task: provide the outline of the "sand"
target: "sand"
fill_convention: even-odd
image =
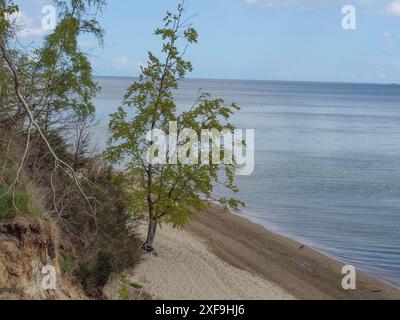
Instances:
[[[150,255],[144,256],[143,260],[128,277],[130,281],[142,285],[145,291],[152,295],[153,299],[170,300],[212,300],[216,299],[229,300],[278,299],[294,299],[294,297],[275,285],[268,281],[229,264],[217,256],[208,248],[203,240],[184,230],[177,230],[168,225],[158,230],[155,246],[158,253],[157,257]],[[139,228],[140,235],[144,238],[147,226],[143,225]]]
[[[341,284],[343,277],[341,273],[344,264],[325,256],[310,248],[271,232],[262,227],[243,218],[232,214],[214,205],[210,205],[205,213],[198,214],[185,230],[177,230],[167,225],[158,231],[155,245],[159,256],[145,256],[143,260],[130,274],[130,280],[140,284],[156,299],[199,300],[221,299],[226,300],[250,300],[254,299],[269,300],[298,299],[400,299],[400,289],[362,272],[357,271],[357,290],[343,290]],[[140,234],[144,238],[147,226],[141,225]]]
[[[400,299],[400,289],[357,270],[357,290],[343,290],[341,283],[343,278],[342,271],[344,264],[328,257],[306,246],[278,235],[241,217],[232,214],[214,205],[210,205],[206,213],[198,215],[188,229],[193,234],[207,240],[208,247],[218,256],[230,264],[236,266],[273,283],[299,299]]]

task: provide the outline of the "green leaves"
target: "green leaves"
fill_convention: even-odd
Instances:
[[[197,43],[198,41],[198,34],[196,30],[193,28],[191,27],[184,31],[184,36],[188,42],[192,44],[193,43]]]
[[[214,188],[216,184],[221,184],[237,193],[238,189],[234,183],[233,166],[227,166],[221,171],[219,165],[207,164],[184,165],[180,164],[169,164],[151,165],[146,160],[146,152],[153,143],[145,139],[149,130],[158,128],[167,133],[170,121],[177,121],[180,129],[190,128],[199,133],[204,129],[228,130],[233,132],[234,126],[227,121],[237,108],[236,104],[228,105],[221,99],[211,99],[210,94],[201,91],[194,107],[178,115],[172,90],[177,89],[179,81],[192,71],[192,63],[184,59],[184,55],[189,45],[197,43],[198,35],[196,30],[183,19],[183,6],[180,4],[176,13],[167,12],[163,21],[165,26],[156,29],[155,34],[161,37],[162,43],[161,55],[158,57],[149,51],[147,65],[143,68],[139,80],[133,83],[128,89],[121,107],[111,117],[109,127],[111,133],[106,154],[111,161],[127,161],[125,168],[129,175],[132,208],[137,215],[147,213],[151,220],[160,224],[164,221],[169,221],[176,227],[182,227],[191,219],[193,209],[203,208],[205,200],[213,200]],[[221,203],[237,208],[240,203],[233,199],[221,199]],[[127,108],[133,109],[135,115],[129,119]],[[225,171],[226,180],[220,183],[221,175]]]
[[[4,8],[1,8],[0,6],[0,34],[3,34],[7,32],[11,26],[9,17],[18,12],[19,10],[18,6],[14,5],[9,5]]]

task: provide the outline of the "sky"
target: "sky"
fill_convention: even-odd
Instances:
[[[391,83],[400,83],[400,0],[185,0],[186,15],[193,16],[192,23],[199,33],[199,43],[189,48],[186,58],[192,61],[194,69],[189,78],[313,81]],[[106,32],[104,48],[100,48],[92,38],[84,38],[80,39],[80,45],[90,56],[96,75],[109,76],[137,76],[140,71],[140,66],[146,63],[148,50],[157,53],[160,49],[160,39],[153,35],[154,28],[160,26],[165,12],[176,7],[179,0],[108,0],[108,4],[100,18],[101,23]],[[36,43],[45,32],[41,27],[42,9],[46,4],[51,4],[51,0],[15,0],[21,6],[18,20],[21,26],[20,39],[23,43]],[[341,12],[344,5],[352,5],[355,9],[355,29],[345,30],[342,26],[342,20],[348,15]]]

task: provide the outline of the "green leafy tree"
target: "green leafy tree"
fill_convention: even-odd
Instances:
[[[81,50],[78,43],[79,37],[86,34],[94,35],[102,45],[103,41],[103,31],[95,18],[97,11],[101,10],[105,3],[105,0],[75,0],[71,1],[53,0],[59,12],[56,27],[51,33],[44,37],[43,41],[37,45],[27,50],[17,46],[15,42],[7,48],[10,57],[18,68],[18,73],[21,93],[28,104],[35,118],[45,133],[49,132],[52,125],[58,126],[61,121],[65,121],[65,115],[71,113],[81,116],[95,112],[92,100],[99,88],[92,75],[92,68],[86,53]],[[3,98],[4,104],[16,123],[25,119],[26,113],[13,93],[13,83],[10,79],[11,75],[6,64],[2,60],[4,71],[4,78],[1,85],[8,98]],[[6,18],[1,20],[8,32],[2,35],[3,40],[12,39],[15,33]],[[6,11],[18,12],[18,8],[10,3],[5,7],[6,0],[2,0]]]
[[[97,14],[105,4],[105,0],[52,0],[58,10],[58,16],[57,23],[54,29],[38,43],[28,48],[19,46],[18,41],[14,41],[17,35],[17,28],[10,19],[10,15],[18,12],[18,7],[10,0],[0,0],[0,128],[8,132],[0,137],[0,146],[15,145],[22,142],[13,140],[12,130],[20,132],[26,136],[25,151],[20,159],[12,159],[19,164],[19,169],[14,181],[7,182],[10,186],[9,190],[15,189],[18,184],[19,173],[25,169],[29,157],[33,161],[32,168],[44,168],[38,172],[34,170],[32,179],[36,180],[38,175],[42,184],[49,188],[55,198],[55,187],[52,183],[52,175],[59,169],[69,177],[73,177],[73,183],[77,185],[79,192],[89,200],[83,192],[77,175],[72,166],[68,164],[69,160],[62,157],[57,150],[53,137],[66,140],[62,127],[66,122],[90,117],[95,111],[92,101],[99,88],[93,77],[91,65],[87,55],[78,45],[80,36],[87,34],[95,36],[102,45],[103,33],[96,18]],[[44,149],[52,160],[42,164],[44,157],[32,157],[39,149]],[[57,211],[54,198],[52,210]],[[6,159],[4,167],[12,163]]]
[[[192,64],[184,59],[184,55],[189,45],[197,43],[198,33],[184,18],[183,2],[178,7],[176,13],[167,12],[164,21],[164,26],[155,30],[155,35],[160,36],[162,40],[162,49],[160,58],[149,51],[147,65],[143,67],[140,77],[128,89],[122,105],[111,117],[109,125],[111,134],[106,155],[110,160],[126,164],[126,168],[130,178],[130,190],[134,212],[148,215],[149,223],[147,239],[142,248],[148,252],[154,252],[153,245],[158,225],[165,221],[172,223],[176,227],[183,227],[191,218],[193,210],[203,208],[206,200],[212,199],[233,207],[238,207],[241,203],[235,199],[213,199],[215,183],[221,184],[234,191],[239,191],[235,185],[233,172],[235,164],[223,165],[225,174],[221,177],[221,165],[172,163],[155,165],[146,160],[146,152],[154,145],[154,141],[149,141],[145,138],[149,130],[160,129],[167,133],[170,121],[176,121],[178,132],[184,128],[191,128],[199,133],[204,129],[234,130],[234,126],[227,121],[238,107],[234,104],[226,105],[222,99],[212,99],[208,93],[201,93],[191,109],[178,113],[173,94],[178,87],[179,81],[185,78],[186,74],[192,71]],[[129,117],[128,109],[133,109],[135,116]],[[186,147],[184,142],[180,147]],[[186,151],[191,152],[190,148]]]

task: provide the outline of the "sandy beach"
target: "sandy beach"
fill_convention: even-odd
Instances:
[[[193,222],[184,230],[176,230],[167,225],[158,232],[155,245],[158,251],[159,256],[145,256],[142,261],[128,276],[131,281],[141,284],[146,292],[150,293],[154,299],[204,299],[243,300],[260,299],[270,300],[293,299],[400,299],[400,290],[380,280],[361,272],[357,271],[357,289],[344,291],[341,286],[343,264],[325,256],[312,249],[268,231],[264,228],[241,217],[231,214],[215,205],[210,205],[205,213],[197,214]],[[142,237],[145,236],[146,226],[142,225],[139,230]]]
[[[172,300],[208,300],[212,299],[235,300],[264,299],[294,299],[294,297],[278,286],[262,278],[242,269],[235,267],[224,261],[213,253],[207,246],[204,240],[184,230],[177,230],[167,225],[158,231],[156,243],[158,256],[148,255],[144,257],[142,262],[135,268],[129,280],[142,285],[145,291],[152,295],[153,299]],[[142,225],[139,229],[141,236],[145,236],[146,226]]]

